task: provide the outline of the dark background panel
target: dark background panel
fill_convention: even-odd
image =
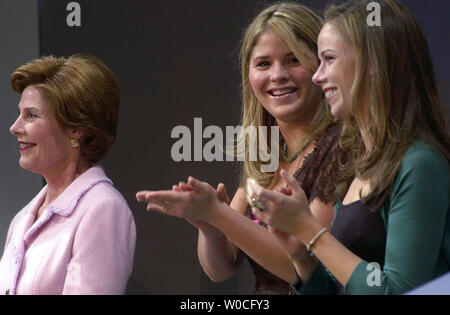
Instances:
[[[181,125],[188,126],[194,138],[194,117],[202,118],[203,129],[209,125],[232,126],[239,124],[240,114],[240,76],[238,60],[239,42],[243,29],[253,15],[266,2],[244,1],[134,1],[120,2],[100,1],[78,1],[82,11],[81,27],[67,27],[66,21],[67,12],[64,3],[52,1],[40,1],[40,33],[41,55],[53,54],[67,56],[77,52],[89,52],[101,58],[118,76],[122,91],[122,101],[118,138],[107,159],[102,163],[120,191],[124,194],[135,215],[138,234],[134,272],[129,285],[129,293],[171,294],[224,293],[251,293],[253,279],[250,272],[242,272],[232,279],[221,284],[215,285],[203,274],[196,253],[197,231],[185,221],[152,213],[146,213],[144,205],[135,202],[135,193],[140,189],[169,189],[171,185],[192,175],[216,185],[221,181],[225,183],[231,194],[237,189],[239,174],[238,163],[194,161],[175,163],[171,156],[171,147],[178,140],[171,138],[172,128]],[[194,156],[192,139],[192,161]]]
[[[225,132],[225,126],[239,125],[241,111],[238,49],[242,32],[255,14],[270,1],[240,0],[197,0],[123,1],[89,0],[77,1],[81,8],[81,27],[69,27],[66,22],[68,0],[38,0],[40,55],[52,54],[66,56],[80,52],[92,53],[104,61],[117,74],[122,90],[122,101],[117,141],[103,164],[108,174],[125,197],[134,213],[138,235],[134,269],[128,290],[129,294],[244,294],[253,292],[253,276],[247,263],[233,279],[220,284],[213,284],[201,270],[196,253],[197,231],[185,221],[145,211],[145,206],[134,201],[135,192],[141,189],[169,189],[171,185],[192,175],[215,186],[220,182],[225,182],[231,197],[238,186],[239,163],[194,161],[176,163],[171,156],[171,147],[178,139],[171,139],[171,132],[175,126],[186,125],[194,133],[194,117],[202,117],[203,129],[210,125],[217,125]],[[448,52],[449,6],[447,1],[403,0],[415,14],[424,29],[430,45],[440,86],[447,99],[449,89],[447,56]],[[331,1],[311,1],[300,1],[319,10]],[[22,197],[24,203],[32,198],[32,193]],[[8,163],[13,167],[17,167],[16,161]],[[203,145],[210,140],[203,138]]]
[[[16,138],[10,134],[9,129],[17,117],[19,95],[10,91],[9,76],[17,66],[27,61],[38,57],[39,51],[37,2],[25,0],[0,0],[0,118],[0,223],[0,250],[2,254],[9,225],[16,213],[29,202],[34,195],[40,190],[42,181],[40,177],[22,169],[18,166],[19,152],[19,146]]]

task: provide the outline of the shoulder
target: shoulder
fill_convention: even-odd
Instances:
[[[409,176],[414,178],[419,177],[424,178],[428,178],[436,180],[440,179],[445,181],[448,180],[449,174],[449,169],[448,164],[443,156],[439,152],[439,151],[430,145],[418,140],[414,140],[410,145],[406,151],[399,170],[398,179],[402,179]]]
[[[112,213],[122,212],[127,213],[130,211],[129,207],[125,199],[121,193],[110,183],[106,182],[99,182],[88,191],[80,202],[80,206],[86,206],[91,209],[96,209]]]
[[[339,122],[334,122],[329,125],[327,129],[323,132],[318,141],[318,145],[322,144],[323,145],[327,145],[329,146],[331,145],[336,144],[342,129],[342,124]]]
[[[100,182],[90,189],[81,200],[75,213],[79,221],[79,228],[81,239],[85,237],[86,233],[91,234],[112,234],[123,235],[135,235],[135,225],[134,216],[126,201],[119,191],[114,188],[111,183],[105,182]]]
[[[86,198],[92,203],[108,203],[127,204],[123,196],[111,183],[105,182],[100,182],[90,189],[86,194]]]
[[[440,169],[444,171],[448,171],[448,166],[443,156],[435,148],[430,145],[418,140],[416,140],[411,143],[406,152],[402,162],[402,166],[409,168],[413,166],[429,166]]]
[[[449,168],[447,162],[437,149],[423,142],[414,140],[407,149],[392,185],[390,196],[386,201],[387,209],[395,208],[414,209],[421,212],[421,207],[426,208],[430,210],[447,212],[449,193]]]
[[[328,165],[337,163],[338,159],[343,156],[343,152],[339,144],[338,140],[341,132],[342,126],[339,122],[332,122],[320,137],[317,142],[316,151],[316,155],[315,160],[320,164],[324,164]]]
[[[344,156],[338,142],[339,137],[342,127],[340,123],[334,122],[328,126],[328,127],[318,140],[314,153],[312,154],[305,160],[303,169],[308,170],[306,180],[302,181],[305,183],[310,183],[310,188],[308,193],[307,191],[308,199],[311,201],[318,197],[321,202],[331,204],[335,203],[337,198],[335,194],[338,176],[340,159]]]
[[[54,206],[62,214],[71,214],[73,211],[75,216],[83,220],[88,218],[103,217],[108,216],[112,218],[117,218],[120,220],[132,217],[131,211],[125,199],[122,195],[113,185],[112,181],[106,175],[101,167],[92,167],[76,180],[55,202]]]

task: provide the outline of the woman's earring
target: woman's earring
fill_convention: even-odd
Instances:
[[[76,139],[70,139],[71,146],[74,148],[76,148],[80,146],[80,144],[79,140],[75,138]]]

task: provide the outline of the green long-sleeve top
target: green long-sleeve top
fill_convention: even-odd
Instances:
[[[448,165],[445,159],[432,147],[420,141],[414,141],[407,150],[398,173],[393,183],[392,191],[380,210],[387,232],[384,270],[377,271],[368,262],[363,260],[353,271],[348,281],[344,287],[345,294],[401,294],[429,281],[436,277],[450,271],[450,195],[449,184],[450,178]],[[292,286],[298,294],[337,294],[336,281],[329,271],[320,263],[306,283],[299,282]],[[339,208],[339,203],[335,207],[335,216]]]

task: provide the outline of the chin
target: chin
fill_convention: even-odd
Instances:
[[[25,160],[24,162],[21,158],[19,161],[19,163],[20,167],[24,169],[28,169],[28,165],[27,164]]]
[[[332,115],[332,116],[340,118],[342,118],[342,117],[339,112],[339,111],[335,109],[332,107],[330,110],[330,111]]]
[[[294,112],[280,113],[277,114],[279,115],[274,115],[272,116],[276,119],[275,120],[287,123],[290,123],[298,121],[298,114],[297,116],[295,110]]]
[[[19,164],[22,169],[35,173],[37,172],[35,170],[34,172],[33,165],[29,162],[25,161],[21,159],[20,158]]]
[[[343,118],[346,116],[346,111],[343,107],[342,105],[338,104],[334,105],[330,105],[330,111],[331,113],[334,117]]]

